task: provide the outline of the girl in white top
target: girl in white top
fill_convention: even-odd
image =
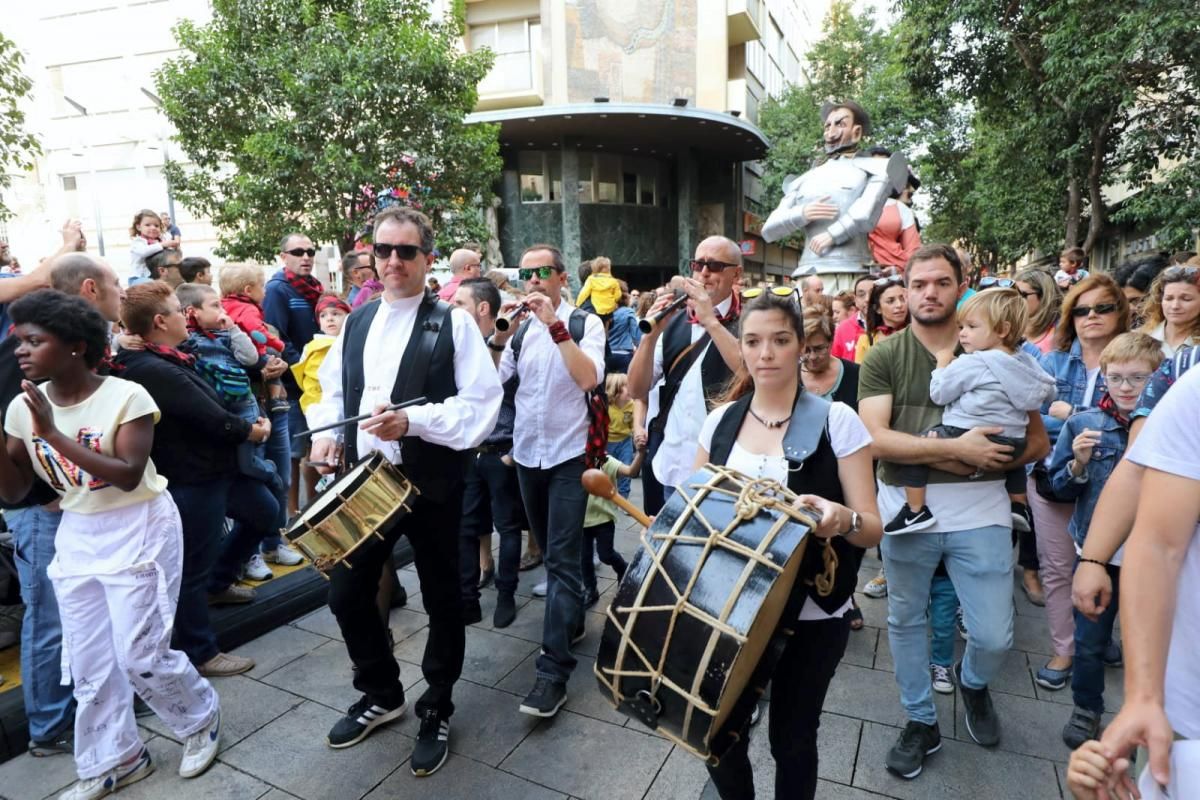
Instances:
[[[725,464],[751,477],[772,478],[787,486],[789,470],[783,447],[801,386],[799,365],[804,348],[803,320],[794,300],[753,288],[742,295],[749,301],[742,309],[739,342],[744,365],[725,399],[732,401],[753,393]],[[814,798],[817,778],[817,726],[825,694],[848,641],[849,627],[844,615],[852,608],[849,599],[832,613],[818,607],[809,596],[805,600],[794,635],[790,637],[774,672],[769,734],[776,761],[775,797]],[[829,407],[827,421],[828,443],[834,454],[845,505],[812,495],[800,495],[799,502],[818,511],[822,518],[812,534],[822,539],[844,536],[849,544],[862,548],[878,545],[883,529],[877,510],[868,431],[847,405],[835,402]],[[708,771],[722,797],[752,796],[753,778],[745,738]],[[715,432],[733,403],[712,410],[702,427],[696,469],[709,461]],[[855,570],[854,563],[841,567]]]
[[[178,239],[162,240],[162,219],[157,213],[149,209],[143,209],[135,215],[130,231],[131,240],[130,247],[131,272],[130,285],[153,278],[145,260],[164,249],[178,249],[180,244]]]
[[[0,453],[0,496],[10,502],[25,496],[35,474],[60,493],[63,517],[55,539],[57,553],[47,570],[57,595],[63,631],[63,683],[73,682],[78,705],[75,722],[75,760],[80,781],[60,796],[64,800],[100,797],[148,775],[154,768],[138,731],[133,710],[134,689],[185,744],[179,774],[190,778],[204,771],[216,756],[219,727],[218,695],[182,653],[169,647],[182,566],[182,530],[177,509],[149,458],[158,408],[141,385],[94,373],[108,346],[108,324],[87,301],[48,289],[35,292],[12,304],[10,311],[19,343],[14,354],[27,379],[8,409],[4,427],[9,439]]]

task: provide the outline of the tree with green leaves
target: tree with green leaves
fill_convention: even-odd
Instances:
[[[33,168],[33,159],[41,152],[39,144],[33,135],[24,130],[25,116],[20,106],[20,100],[29,94],[33,82],[22,71],[24,57],[13,42],[0,33],[0,117],[4,122],[0,127],[0,220],[8,219],[12,212],[3,201],[3,191],[11,185],[12,176],[10,170],[25,170]]]
[[[316,241],[334,242],[347,252],[366,228],[379,195],[419,208],[433,219],[443,249],[469,239],[487,240],[482,213],[501,167],[496,127],[463,123],[477,101],[477,86],[492,64],[491,52],[464,53],[457,47],[464,19],[461,2],[447,21],[434,20],[424,0],[213,0],[213,20],[203,26],[184,20],[174,30],[183,54],[168,61],[156,75],[157,91],[189,164],[168,164],[166,175],[177,197],[196,212],[210,217],[220,233],[223,254],[233,258],[271,258],[282,233],[301,228]]]

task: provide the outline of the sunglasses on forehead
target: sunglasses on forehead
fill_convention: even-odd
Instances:
[[[1014,280],[1006,278],[1002,278],[987,276],[979,280],[978,285],[978,290],[984,290],[994,288],[1015,288],[1016,284]]]
[[[899,274],[880,278],[873,281],[873,285],[878,287],[892,285],[904,285],[904,276]]]
[[[526,268],[518,268],[518,278],[523,281],[528,280],[536,275],[541,280],[547,280],[557,272],[556,267],[552,266],[541,266]]]
[[[772,295],[785,298],[796,294],[798,290],[794,287],[780,286],[775,286],[771,287],[757,287],[746,289],[741,292],[742,299],[752,299],[769,292]]]
[[[304,257],[302,256],[314,257],[317,251],[313,248],[294,248],[284,252],[295,257]]]
[[[1164,282],[1172,282],[1184,280],[1195,281],[1200,274],[1200,268],[1196,267],[1179,265],[1164,270],[1162,274]]]
[[[385,261],[389,259],[394,251],[399,259],[405,261],[409,261],[413,260],[422,252],[420,247],[416,245],[406,244],[395,245],[384,243],[373,243],[372,250],[376,258]]]

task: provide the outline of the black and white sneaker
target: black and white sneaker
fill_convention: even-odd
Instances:
[[[899,512],[883,529],[886,534],[906,533],[919,531],[933,526],[937,521],[927,505],[923,506],[915,512],[905,503]]]
[[[520,712],[534,716],[548,718],[555,716],[566,700],[566,689],[565,684],[555,682],[543,677],[538,677],[533,688],[519,707]]]
[[[888,752],[885,762],[887,769],[900,777],[911,780],[921,773],[926,757],[940,750],[942,745],[938,724],[928,725],[915,721],[909,721],[896,742]]]
[[[413,776],[424,777],[431,775],[441,767],[448,755],[448,744],[450,724],[448,717],[444,717],[435,709],[427,709],[422,713],[420,726],[410,763]]]
[[[346,715],[334,725],[327,736],[327,743],[331,748],[338,749],[349,747],[365,739],[373,729],[399,718],[407,707],[403,699],[392,705],[372,702],[365,694],[360,700],[349,708]]]

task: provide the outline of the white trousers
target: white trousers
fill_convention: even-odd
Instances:
[[[63,631],[63,683],[73,678],[77,707],[75,723],[75,761],[80,779],[96,777],[137,755],[143,746],[133,711],[133,694],[135,690],[180,739],[203,730],[215,715],[219,702],[213,686],[198,673],[185,655],[169,646],[182,569],[182,531],[178,512],[168,492],[153,499],[133,506],[95,514],[65,512],[55,542],[71,553],[73,540],[94,551],[94,542],[80,537],[119,537],[126,544],[139,541],[134,564],[97,563],[93,572],[84,575],[78,568],[67,570],[55,559],[48,568],[58,601]],[[114,550],[130,552],[126,546]]]

